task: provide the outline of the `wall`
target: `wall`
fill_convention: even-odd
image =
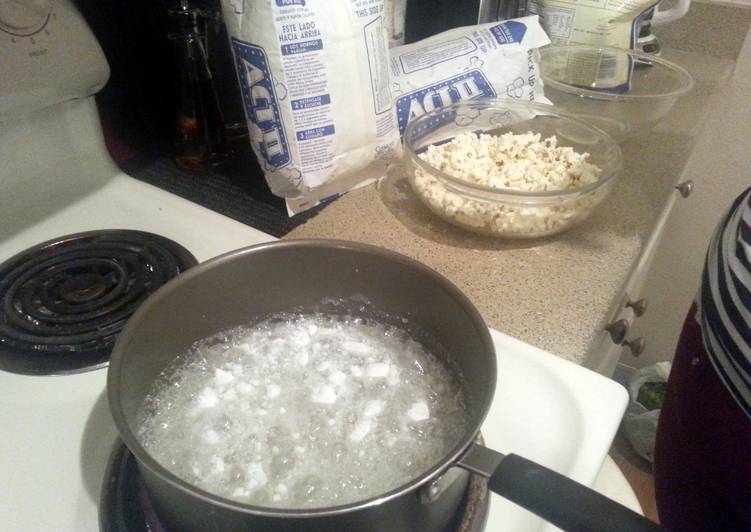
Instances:
[[[677,339],[686,313],[697,291],[707,244],[715,225],[724,211],[738,194],[751,185],[751,34],[747,34],[740,51],[734,77],[724,91],[714,97],[704,129],[685,170],[682,180],[691,179],[696,183],[695,192],[686,200],[678,200],[668,224],[645,288],[650,306],[645,316],[636,322],[631,337],[644,336],[648,345],[642,356],[637,359],[624,352],[620,363],[633,367],[641,367],[658,361],[672,359]]]

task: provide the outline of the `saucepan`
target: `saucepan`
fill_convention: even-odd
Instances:
[[[108,372],[107,392],[110,408],[120,436],[137,460],[142,479],[158,514],[172,529],[186,532],[225,531],[418,532],[443,532],[462,501],[470,474],[487,476],[490,489],[564,529],[582,531],[620,530],[624,531],[651,530],[659,528],[636,513],[559,474],[514,454],[506,456],[475,443],[496,387],[496,356],[488,328],[468,298],[447,279],[417,261],[384,249],[351,242],[324,240],[299,240],[264,244],[234,251],[192,268],[158,290],[133,315],[116,343]],[[140,443],[136,435],[140,407],[159,375],[197,340],[230,328],[258,321],[275,314],[304,310],[356,314],[388,321],[392,319],[420,341],[438,343],[448,366],[461,373],[465,389],[467,428],[459,442],[429,470],[393,490],[370,499],[342,506],[307,509],[278,509],[240,503],[208,493],[180,479],[157,462]]]

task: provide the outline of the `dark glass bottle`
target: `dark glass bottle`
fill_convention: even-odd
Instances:
[[[177,72],[176,135],[176,163],[186,171],[199,172],[214,167],[218,167],[228,160],[230,151],[227,141],[224,121],[213,82],[202,37],[198,29],[198,18],[202,15],[199,10],[190,7],[188,0],[180,0],[178,4],[168,12],[172,20],[173,30],[168,36],[173,45],[175,55]]]

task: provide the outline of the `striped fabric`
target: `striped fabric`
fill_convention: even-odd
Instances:
[[[734,398],[751,419],[751,187],[738,197],[714,233],[707,254],[701,288],[700,320],[705,348],[719,376]]]

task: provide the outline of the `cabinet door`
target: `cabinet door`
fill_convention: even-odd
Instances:
[[[633,268],[616,297],[607,318],[603,323],[597,337],[594,341],[586,359],[584,366],[608,377],[612,377],[624,349],[638,349],[647,340],[632,337],[630,333],[634,320],[639,318],[645,312],[647,295],[643,293],[646,279],[665,229],[666,224],[680,191],[677,190],[668,197],[655,224],[655,228],[646,243]],[[627,331],[623,337],[622,342],[614,342],[613,333],[607,330],[608,326],[612,330],[616,325],[623,325]],[[619,320],[625,320],[619,324]]]

